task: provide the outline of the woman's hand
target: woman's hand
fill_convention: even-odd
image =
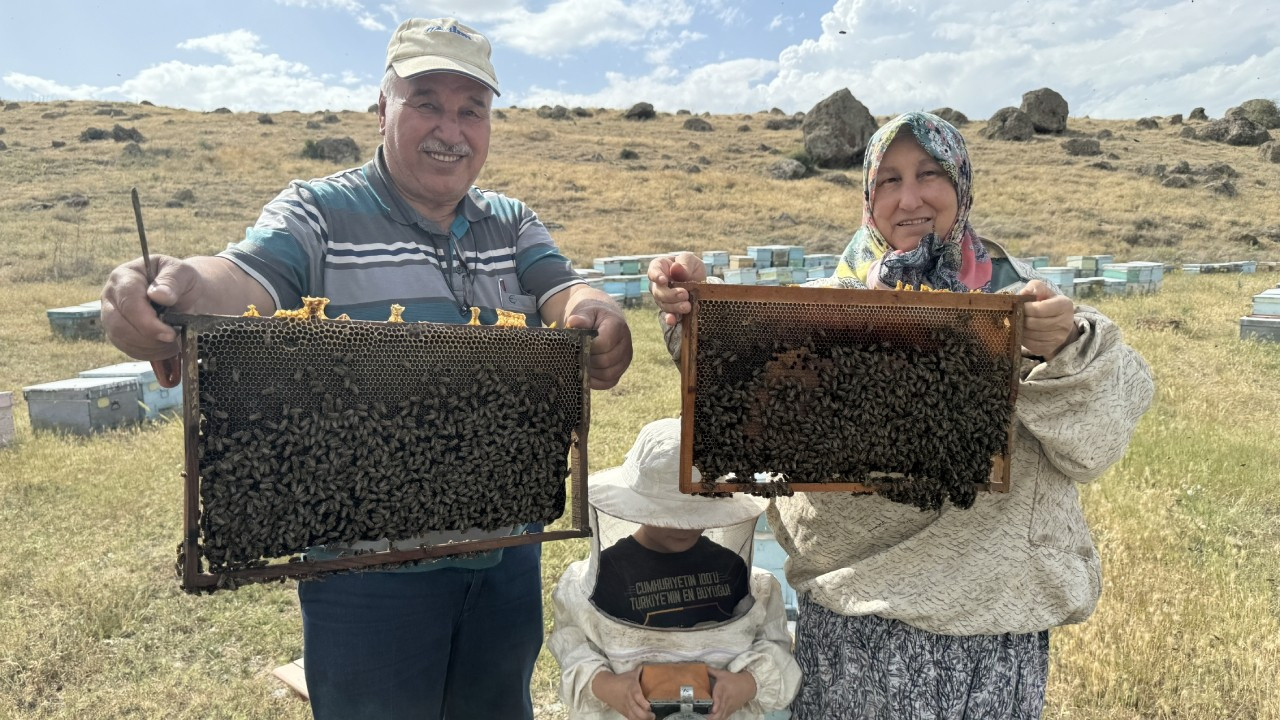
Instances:
[[[1029,282],[1019,294],[1034,296],[1034,300],[1025,304],[1022,334],[1022,346],[1032,355],[1043,357],[1046,362],[1050,361],[1066,346],[1079,338],[1079,328],[1074,319],[1075,306],[1070,298],[1055,293],[1051,287],[1041,280],[1036,279]]]
[[[650,291],[662,314],[662,322],[672,326],[676,325],[684,315],[692,311],[687,290],[669,287],[671,282],[686,281],[704,281],[707,276],[706,266],[698,256],[688,252],[683,252],[676,255],[655,258],[650,264],[647,274],[651,284]]]
[[[648,701],[643,695],[639,680],[641,668],[638,667],[632,671],[620,674],[616,674],[607,670],[601,670],[592,678],[591,689],[596,697],[628,720],[655,720]]]

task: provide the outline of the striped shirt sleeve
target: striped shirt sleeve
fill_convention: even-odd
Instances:
[[[573,285],[585,282],[574,270],[570,261],[559,251],[545,226],[534,212],[522,203],[511,201],[516,205],[518,230],[515,259],[517,276],[522,287],[530,294],[534,295],[539,307],[553,295]]]
[[[294,181],[265,207],[254,226],[247,229],[245,239],[219,254],[229,259],[254,278],[270,293],[278,308],[287,309],[301,307],[303,296],[324,295],[322,266],[328,238],[327,224],[310,187],[306,182]]]

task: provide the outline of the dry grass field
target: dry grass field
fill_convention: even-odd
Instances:
[[[1280,274],[1193,276],[1171,274],[1158,295],[1098,300],[1156,371],[1158,394],[1124,460],[1081,493],[1103,558],[1106,586],[1098,611],[1086,623],[1054,631],[1047,717],[1063,719],[1280,718],[1280,499],[1274,484],[1280,461],[1280,346],[1238,341],[1236,320],[1248,312],[1250,296],[1280,281]],[[268,673],[301,653],[300,619],[293,585],[254,586],[201,598],[182,594],[171,572],[180,529],[181,425],[173,421],[81,439],[31,432],[20,393],[14,406],[19,440],[0,455],[0,718],[305,718],[308,710]],[[305,139],[350,135],[367,157],[378,141],[374,114],[345,112],[326,124],[321,114],[276,113],[268,126],[254,114],[214,114],[116,103],[123,116],[96,115],[98,103],[47,103],[1,112],[0,273],[0,390],[13,390],[125,359],[106,343],[53,339],[43,311],[95,299],[109,268],[138,254],[128,189],[140,189],[153,253],[180,255],[212,253],[241,237],[261,206],[291,179],[322,176],[343,166],[300,157]],[[522,199],[542,215],[568,255],[584,266],[597,256],[676,250],[742,250],[747,244],[800,243],[814,252],[839,252],[860,217],[860,171],[846,171],[851,186],[829,182],[832,171],[788,183],[767,178],[769,164],[802,151],[800,130],[766,131],[764,114],[707,117],[713,132],[686,132],[679,115],[626,123],[615,109],[567,122],[538,118],[532,109],[502,109],[482,183]],[[1280,231],[1280,165],[1264,165],[1254,150],[1180,139],[1175,128],[1141,131],[1131,122],[1071,118],[1068,135],[1111,130],[1102,158],[1068,158],[1057,137],[1007,144],[978,139],[981,121],[964,128],[976,165],[974,224],[981,233],[1029,256],[1112,252],[1120,260],[1280,260],[1280,247],[1268,240],[1253,248],[1232,239],[1269,228]],[[592,394],[591,467],[616,465],[644,422],[677,412],[676,371],[663,351],[652,309],[630,310],[637,359],[617,389]],[[1224,161],[1238,172],[1236,197],[1221,197],[1202,188],[1166,189],[1139,168],[1185,160],[1194,168]],[[544,651],[533,685],[540,718],[561,718],[555,662]],[[587,546],[578,540],[544,547],[545,590]],[[110,130],[114,123],[142,132],[141,154],[126,155],[123,142],[77,140],[88,126]],[[165,205],[184,189],[194,196],[175,208]],[[1089,167],[1104,158],[1114,170]]]

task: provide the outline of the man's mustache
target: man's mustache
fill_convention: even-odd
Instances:
[[[421,144],[419,148],[422,152],[446,154],[451,154],[463,156],[468,156],[472,154],[472,151],[468,144],[449,145],[438,142],[427,141]]]

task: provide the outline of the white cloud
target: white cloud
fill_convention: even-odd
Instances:
[[[309,8],[334,9],[345,11],[355,18],[359,26],[367,30],[376,31],[384,31],[388,28],[366,10],[362,4],[356,0],[274,0],[279,4],[292,7]]]
[[[608,44],[635,46],[643,44],[653,32],[686,25],[693,19],[693,8],[682,0],[637,0],[631,3],[620,0],[555,0],[539,12],[531,11],[519,4],[495,1],[490,5],[501,6],[501,12],[493,12],[498,8],[479,3],[480,7],[468,8],[468,17],[476,17],[477,26],[484,22],[487,35],[495,42],[535,57],[546,58],[562,57],[575,51]]]
[[[637,102],[647,101],[662,109],[673,111],[682,108],[700,111],[711,108],[748,107],[754,110],[770,108],[767,86],[757,82],[777,73],[777,63],[769,60],[741,59],[712,64],[684,73],[666,66],[655,68],[647,76],[631,77],[616,73],[606,73],[607,86],[599,92],[575,94],[536,86],[524,93],[512,97],[513,102],[523,106],[554,105],[627,108]]]
[[[1269,5],[1248,0],[1190,3],[1180,0],[1066,0],[1052,4],[978,0],[958,4],[947,0],[837,0],[820,21],[821,33],[782,50],[774,60],[718,62],[668,80],[656,73],[609,74],[601,91],[576,96],[583,105],[622,105],[646,98],[665,111],[680,107],[717,112],[751,111],[768,105],[803,111],[834,91],[847,87],[876,114],[951,106],[979,119],[1002,107],[1019,105],[1023,92],[1048,86],[1067,98],[1073,115],[1128,118],[1187,111],[1203,105],[1213,116],[1250,97],[1279,98],[1280,28]],[[692,83],[695,75],[711,83],[700,89]],[[781,27],[788,19],[779,14],[769,27]],[[754,68],[747,79],[737,69],[746,66]]]
[[[179,49],[205,51],[223,57],[223,64],[197,65],[174,60],[147,67],[132,78],[113,86],[67,86],[42,78],[14,73],[6,74],[2,80],[10,86],[38,96],[78,99],[123,99],[136,102],[146,99],[158,104],[203,110],[225,107],[238,111],[257,110],[261,111],[336,109],[364,109],[379,96],[376,82],[360,85],[357,78],[347,73],[342,76],[343,86],[333,86],[306,65],[263,52],[258,36],[246,30],[235,31],[191,39],[179,44]]]

